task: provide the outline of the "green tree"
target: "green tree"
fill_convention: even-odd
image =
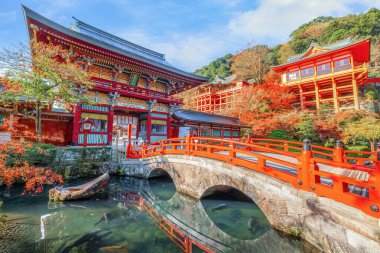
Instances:
[[[298,140],[301,141],[305,139],[306,138],[308,138],[311,142],[318,143],[320,142],[319,134],[316,130],[314,123],[315,119],[310,115],[301,115],[301,122],[297,124],[296,125],[296,135],[298,136]]]
[[[375,146],[376,140],[380,140],[380,120],[377,116],[371,115],[370,115],[357,120],[359,121],[349,123],[344,129],[344,133],[346,137],[347,140],[356,142],[355,141],[364,139],[370,141],[371,151],[375,151]]]
[[[223,78],[229,76],[231,73],[231,60],[233,56],[232,54],[226,54],[225,56],[217,59],[213,61],[209,64],[195,71],[194,73],[200,75],[209,77],[209,81],[210,81],[214,80],[216,75],[217,75]]]
[[[71,59],[69,51],[58,46],[51,44],[32,42],[30,46],[22,44],[13,49],[3,49],[0,53],[0,73],[3,73],[2,82],[3,88],[0,92],[0,103],[17,108],[24,108],[17,112],[28,118],[32,118],[35,122],[35,127],[37,140],[41,141],[42,131],[42,111],[47,109],[57,102],[63,105],[71,103],[82,102],[91,102],[84,98],[82,92],[91,88],[92,84],[89,80],[90,78],[89,73]],[[25,104],[33,106],[24,106]]]

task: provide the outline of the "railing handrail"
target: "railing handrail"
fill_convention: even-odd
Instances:
[[[356,159],[361,160],[363,159],[374,162],[376,158],[376,152],[366,151],[365,151],[364,151],[342,150],[344,156],[350,160],[354,160]],[[315,145],[311,145],[312,149],[313,149],[314,153],[326,156],[331,157],[333,158],[336,151],[336,148],[329,148],[321,146]],[[252,137],[251,142],[260,141],[274,142],[279,143],[286,144],[284,143],[299,145],[297,146],[302,147],[302,142],[292,141],[282,140],[267,138],[253,138]],[[372,158],[370,157],[361,157],[347,156],[347,154],[354,154],[366,156],[372,156]],[[270,146],[274,146],[273,144],[269,143],[265,143],[263,142],[262,145],[266,144]],[[289,146],[289,149],[294,149],[298,147]],[[276,151],[276,148],[271,150]],[[327,151],[325,152],[320,152],[322,151]],[[327,152],[331,152],[332,153],[327,153]]]
[[[171,100],[176,101],[180,103],[182,103],[182,99],[176,98],[163,92],[151,90],[146,88],[132,86],[126,83],[123,83],[111,80],[103,79],[104,78],[91,77],[90,81],[96,84],[104,86],[104,85],[109,86],[116,89],[115,86],[122,86],[125,91],[129,92],[133,92],[142,95],[147,95],[162,98]]]

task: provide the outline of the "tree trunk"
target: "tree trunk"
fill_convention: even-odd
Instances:
[[[42,140],[42,111],[40,106],[40,102],[38,102],[37,101],[35,110],[36,110],[35,122],[36,138],[38,142],[41,142]]]

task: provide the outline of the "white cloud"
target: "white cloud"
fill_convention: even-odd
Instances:
[[[288,37],[289,33],[295,29],[300,25],[313,19],[319,16],[341,16],[358,12],[353,7],[358,4],[364,7],[380,6],[380,1],[364,0],[359,2],[354,0],[330,0],[326,1],[314,0],[301,1],[297,0],[261,0],[257,9],[243,12],[232,19],[228,25],[229,32],[231,36],[254,40],[259,43],[266,43],[273,44],[285,41]]]
[[[143,30],[130,30],[119,33],[120,36],[128,40],[164,54],[169,62],[178,67],[188,71],[192,71],[205,65],[216,58],[220,57],[229,52],[233,53],[247,46],[248,42],[268,44],[272,46],[286,41],[290,33],[300,25],[313,19],[319,16],[332,16],[336,17],[359,12],[354,8],[360,6],[362,11],[372,7],[380,8],[380,1],[370,0],[363,0],[359,2],[355,0],[330,0],[326,1],[314,0],[260,0],[255,9],[249,10],[235,14],[226,24],[221,24],[217,27],[210,28],[206,31],[202,30],[190,34],[185,32],[166,32],[164,36],[153,34]],[[241,0],[234,0],[229,3],[225,2],[225,6],[237,6]]]

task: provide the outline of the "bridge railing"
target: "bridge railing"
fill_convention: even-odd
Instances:
[[[312,145],[313,153],[314,157],[335,161],[342,162],[349,164],[356,164],[361,165],[372,166],[377,159],[377,153],[375,152],[344,150],[340,141],[337,141],[335,148],[329,148],[321,146],[316,145]],[[303,142],[281,140],[266,138],[248,138],[244,140],[252,144],[270,149],[281,150],[285,152],[292,153],[297,153],[299,154],[302,150]]]
[[[380,218],[379,210],[380,200],[380,161],[374,161],[373,167],[364,166],[359,164],[351,164],[344,161],[344,150],[340,146],[333,150],[326,148],[321,148],[315,151],[316,147],[312,147],[309,141],[305,140],[301,147],[297,142],[272,141],[273,143],[254,142],[250,143],[246,142],[193,136],[189,135],[185,138],[176,138],[163,140],[139,147],[132,147],[129,158],[140,158],[170,154],[177,154],[191,156],[199,156],[219,160],[234,165],[257,171],[291,184],[296,188],[315,193],[319,196],[327,197],[359,209],[372,216]],[[324,151],[332,151],[332,154],[324,152],[330,156],[323,157],[316,155]],[[285,149],[275,149],[273,145]],[[290,152],[293,148],[299,152]],[[332,159],[325,158],[332,157]]]

